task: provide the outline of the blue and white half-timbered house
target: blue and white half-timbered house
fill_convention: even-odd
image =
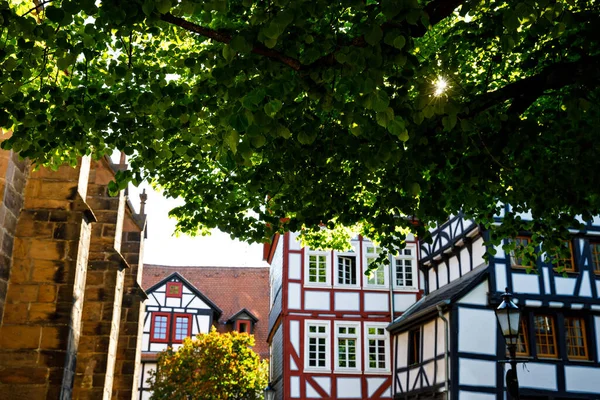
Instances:
[[[170,275],[147,290],[148,298],[145,302],[145,310],[141,352],[142,367],[140,373],[139,400],[149,400],[152,393],[149,389],[148,377],[150,371],[155,370],[157,355],[168,347],[175,349],[179,348],[186,337],[193,337],[200,333],[208,333],[214,321],[218,321],[222,312],[212,301],[205,296],[194,286],[178,273],[174,272]]]
[[[521,400],[534,399],[600,399],[600,218],[588,223],[585,230],[571,230],[571,240],[565,243],[572,255],[548,265],[538,256],[535,274],[523,262],[498,246],[486,262],[483,256],[488,251],[484,241],[488,233],[472,221],[455,216],[434,230],[432,244],[420,243],[421,254],[419,267],[424,276],[425,296],[387,327],[394,339],[394,374],[393,395],[395,399],[505,400],[505,365],[497,361],[507,359],[505,343],[496,322],[494,311],[506,287],[522,310],[520,341],[517,350],[517,357],[528,361],[517,366]],[[523,244],[531,239],[524,231],[516,240]],[[556,265],[560,265],[565,272],[555,272]]]
[[[271,386],[276,388],[276,399],[390,399],[392,394],[392,359],[390,338],[386,328],[393,319],[417,301],[420,295],[419,282],[422,278],[416,269],[418,245],[413,237],[401,252],[392,256],[390,265],[380,265],[371,277],[364,276],[364,272],[377,256],[378,249],[371,241],[359,236],[352,239],[350,251],[321,251],[302,246],[296,233],[288,233],[276,237],[264,253],[271,266],[271,310],[269,318],[269,341],[271,352]]]

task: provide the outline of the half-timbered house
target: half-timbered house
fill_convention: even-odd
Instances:
[[[150,265],[145,265],[143,284],[148,296],[145,305],[139,387],[139,400],[149,399],[152,394],[148,380],[151,371],[155,369],[158,353],[170,347],[176,349],[181,346],[184,338],[207,332],[213,327],[222,332],[234,330],[255,335],[256,345],[253,349],[263,358],[268,357],[266,338],[267,334],[268,294],[268,268],[214,267],[181,267]]]
[[[369,278],[363,273],[378,256],[378,249],[371,241],[358,236],[352,240],[350,251],[319,251],[302,246],[295,232],[275,237],[272,243],[265,248],[265,257],[271,264],[271,310],[269,318],[269,342],[271,349],[271,386],[275,389],[277,399],[382,399],[391,398],[392,359],[390,339],[386,328],[393,319],[413,304],[419,298],[419,274],[416,268],[418,245],[413,238],[400,253],[392,256],[390,265],[380,265]]]
[[[488,233],[475,223],[459,215],[450,219],[432,232],[432,244],[421,243],[419,268],[424,276],[425,295],[387,328],[394,339],[394,374],[393,395],[395,399],[429,399],[496,400],[505,399],[505,364],[497,361],[507,359],[504,340],[498,328],[494,312],[506,287],[522,310],[521,332],[516,356],[526,361],[518,366],[521,399],[600,399],[600,304],[600,219],[589,222],[584,230],[571,230],[572,238],[565,243],[571,257],[556,260],[552,263],[543,262],[544,257],[539,257],[535,266],[524,265],[523,261],[498,246],[491,251],[484,242]],[[531,240],[527,232],[515,239],[523,244]],[[502,214],[496,221],[501,224]],[[483,258],[487,251],[489,259]]]

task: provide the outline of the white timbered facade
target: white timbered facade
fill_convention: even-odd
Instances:
[[[458,216],[450,219],[433,232],[432,244],[421,243],[420,269],[424,275],[425,296],[388,327],[394,339],[395,362],[393,395],[395,399],[418,399],[503,400],[507,397],[505,390],[505,365],[497,361],[507,359],[504,340],[497,325],[494,310],[501,301],[500,296],[507,288],[522,311],[521,335],[516,357],[528,361],[517,366],[521,400],[600,399],[600,218],[587,223],[585,230],[571,231],[572,237],[566,244],[572,256],[557,261],[565,272],[554,271],[557,264],[547,264],[539,257],[536,264],[537,273],[528,273],[522,261],[497,246],[486,261],[483,256],[488,250],[483,242],[488,233],[473,222]],[[514,240],[524,243],[531,239],[526,231]],[[502,223],[501,214],[496,222]]]
[[[142,341],[141,356],[142,368],[140,369],[139,400],[149,400],[152,394],[148,385],[149,372],[156,369],[156,360],[158,353],[165,350],[169,347],[176,349],[180,347],[184,338],[195,336],[200,333],[208,333],[214,321],[218,321],[221,311],[216,305],[179,274],[175,272],[147,290],[148,298],[145,302],[145,310]]]
[[[271,309],[269,321],[269,342],[271,350],[271,385],[277,390],[277,399],[391,399],[392,346],[386,328],[393,319],[417,301],[420,295],[419,284],[421,278],[417,269],[418,243],[412,239],[398,255],[391,256],[390,265],[382,265],[369,277],[363,275],[368,266],[378,255],[376,246],[366,238],[356,237],[351,241],[352,249],[346,252],[314,250],[301,246],[296,234],[289,233],[276,237],[266,255],[271,265]]]

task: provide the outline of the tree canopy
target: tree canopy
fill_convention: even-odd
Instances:
[[[189,338],[185,339],[182,346],[176,351],[170,348],[160,353],[158,357],[157,369],[150,373],[150,388],[153,392],[152,399],[159,400],[185,400],[192,399],[215,400],[237,399],[254,400],[262,399],[264,390],[268,383],[268,362],[261,359],[249,346],[254,346],[254,337],[245,333],[232,332],[223,334],[219,333],[213,328],[210,333],[202,334],[193,339]]]
[[[276,231],[357,225],[360,232],[388,245],[408,228],[425,238],[429,224],[461,211],[489,227],[502,204],[513,205],[497,235],[509,235],[525,229],[549,238],[565,233],[578,214],[586,221],[600,211],[600,3],[596,0],[268,0],[67,0],[26,2],[0,0],[0,126],[14,132],[2,145],[43,164],[73,163],[82,154],[101,156],[117,149],[127,153],[132,170],[118,174],[118,186],[147,179],[161,186],[169,196],[184,198],[186,204],[173,211],[183,232],[216,227],[243,240],[264,240]],[[536,221],[524,223],[517,214],[529,209]]]

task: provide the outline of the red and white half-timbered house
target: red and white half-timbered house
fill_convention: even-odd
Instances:
[[[269,343],[271,351],[271,367],[270,384],[276,391],[276,399],[387,399],[391,398],[392,358],[389,334],[386,328],[393,319],[417,301],[420,297],[419,282],[422,278],[417,268],[418,243],[411,237],[404,250],[390,257],[390,265],[380,265],[369,278],[364,273],[369,265],[378,257],[378,248],[368,239],[358,236],[351,241],[351,251],[318,251],[302,246],[295,232],[275,237],[271,244],[265,247],[265,257],[271,265],[271,310],[269,318]]]

